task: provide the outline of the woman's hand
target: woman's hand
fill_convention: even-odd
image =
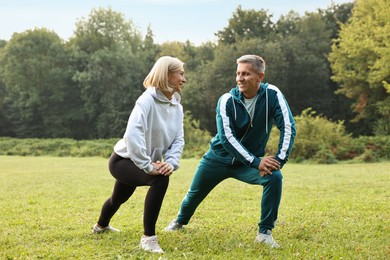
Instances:
[[[154,168],[151,173],[148,174],[152,175],[157,175],[170,176],[173,172],[173,166],[170,164],[166,162],[165,162],[155,161],[157,162],[153,162],[152,164]]]
[[[157,168],[154,164],[153,162],[152,164],[153,166],[153,170],[150,172],[146,174],[154,176],[160,175],[160,173],[159,173]]]

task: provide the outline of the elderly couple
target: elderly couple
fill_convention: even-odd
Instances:
[[[257,55],[245,55],[237,59],[236,87],[220,97],[216,109],[217,134],[211,140],[209,149],[200,161],[188,191],[183,200],[178,214],[164,230],[169,231],[179,230],[188,224],[196,209],[213,188],[227,178],[234,178],[245,183],[263,186],[260,215],[255,242],[264,244],[273,248],[279,247],[272,236],[272,232],[278,213],[282,190],[282,174],[280,170],[287,161],[293,145],[296,131],[294,120],[286,100],[281,92],[276,86],[263,82],[265,71],[265,61]],[[109,161],[109,169],[112,175],[116,179],[112,194],[103,204],[99,218],[92,230],[93,234],[108,232],[121,232],[108,224],[121,205],[129,199],[138,186],[150,186],[145,197],[143,221],[144,231],[139,245],[143,250],[159,253],[165,252],[159,246],[155,230],[157,220],[169,182],[169,177],[179,166],[179,161],[184,147],[183,110],[179,93],[186,81],[183,67],[184,63],[173,57],[165,56],[158,59],[145,79],[143,84],[146,89],[138,99],[130,115],[123,138],[116,143]],[[280,130],[279,146],[274,156],[265,156],[265,149],[273,124]]]

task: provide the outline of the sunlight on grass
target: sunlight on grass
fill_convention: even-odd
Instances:
[[[272,259],[336,259],[385,259],[390,257],[390,163],[321,165],[299,164],[287,164],[283,170],[284,178],[284,188],[278,223],[273,236],[283,247],[277,251],[254,243],[260,211],[261,187],[249,185],[230,179],[217,186],[199,207],[190,223],[183,232],[167,233],[160,231],[176,216],[180,203],[188,188],[198,160],[182,160],[181,167],[172,177],[157,224],[157,232],[161,247],[165,250],[164,259],[251,259],[255,258]],[[107,169],[107,159],[97,158],[72,158],[0,156],[0,206],[3,212],[0,221],[0,259],[29,259],[46,258],[65,259],[134,258],[143,259],[147,258],[158,259],[156,255],[141,251],[138,246],[142,231],[143,203],[147,188],[140,187],[128,202],[124,204],[112,220],[112,225],[122,230],[121,234],[90,235],[91,229],[98,217],[102,203],[110,195],[114,181]]]

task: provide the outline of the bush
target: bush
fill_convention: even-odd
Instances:
[[[351,135],[346,133],[343,121],[335,122],[330,121],[323,117],[316,115],[316,113],[310,109],[306,109],[300,116],[295,117],[297,132],[294,147],[289,159],[299,162],[305,160],[312,160],[316,162],[330,164],[338,161],[353,160],[365,162],[373,162],[381,160],[386,160],[390,159],[390,136],[364,136],[357,138],[352,138]],[[279,139],[279,130],[273,129],[267,149],[267,154],[274,154],[277,150]]]
[[[289,158],[298,161],[313,159],[318,162],[325,163],[335,163],[339,158],[337,157],[338,151],[350,143],[352,139],[351,136],[345,133],[345,128],[342,121],[336,122],[332,122],[320,116],[316,115],[316,113],[310,109],[306,109],[300,116],[295,117],[297,132],[294,147]],[[275,153],[279,142],[279,132],[276,128],[271,134],[269,146],[267,149],[267,153],[271,154],[271,152]]]
[[[111,154],[117,139],[109,139],[83,140],[79,141],[71,139],[44,139],[32,138],[22,139],[2,137],[0,139],[0,155],[10,155],[33,156],[44,156],[46,155],[64,157],[93,157],[95,156],[108,158]]]
[[[201,158],[207,150],[209,146],[209,143],[212,137],[209,132],[204,130],[200,129],[200,122],[194,119],[189,111],[186,111],[184,119],[184,124],[185,142],[186,142],[183,153],[182,158]]]
[[[361,146],[365,148],[364,149],[355,159],[360,160],[366,162],[376,162],[386,158],[386,160],[390,159],[390,136],[372,136],[368,137],[366,136],[362,136],[353,141],[356,142]]]
[[[297,129],[297,135],[293,149],[289,158],[297,162],[308,160],[324,164],[333,164],[339,161],[352,160],[359,162],[373,162],[390,159],[390,136],[364,136],[357,138],[352,138],[349,134],[345,133],[343,122],[332,122],[315,114],[310,108],[302,112],[300,116],[295,117]],[[118,139],[77,140],[69,139],[40,139],[36,138],[20,139],[4,137],[0,137],[0,155],[44,156],[45,155],[57,156],[84,157],[91,157],[96,156],[108,158],[111,154],[114,146]],[[193,119],[190,113],[186,113],[184,120],[185,139],[186,143],[182,157],[183,159],[194,158],[200,159],[208,148],[211,137],[210,133],[199,128],[199,121]],[[273,128],[267,148],[266,153],[272,155],[277,151],[279,140],[279,131]]]
[[[91,157],[96,156],[108,158],[111,154],[114,146],[119,138],[111,139],[81,140],[65,139],[44,139],[34,138],[20,139],[16,138],[0,137],[0,155],[42,156],[49,155],[63,157]],[[206,131],[199,129],[199,121],[193,119],[190,113],[186,113],[184,120],[185,140],[186,144],[184,149],[182,158],[199,158],[208,150],[208,144],[211,139],[211,135]]]

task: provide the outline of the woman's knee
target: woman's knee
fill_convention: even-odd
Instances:
[[[157,186],[165,188],[167,188],[169,184],[169,180],[170,178],[166,176],[158,176],[154,178],[151,186]]]

